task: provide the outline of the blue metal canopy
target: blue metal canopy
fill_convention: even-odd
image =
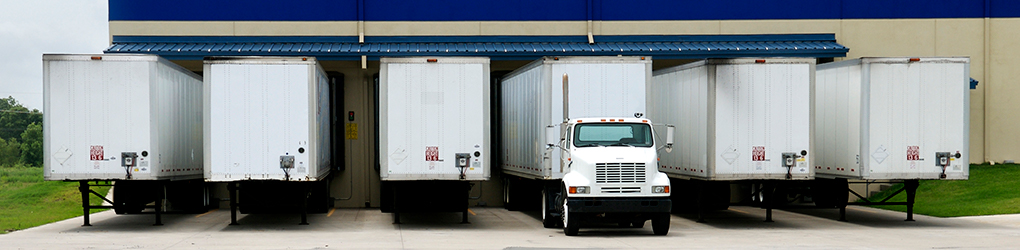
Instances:
[[[844,57],[849,49],[837,43],[831,34],[817,35],[786,35],[654,36],[608,36],[596,37],[594,44],[575,37],[395,37],[368,39],[364,44],[347,37],[120,37],[115,37],[113,45],[106,49],[105,53],[134,53],[155,54],[172,59],[200,59],[206,56],[313,56],[323,60],[358,60],[363,56],[374,58],[386,56],[485,56],[497,60],[531,59],[543,56],[599,56],[630,55],[677,59],[750,57]]]

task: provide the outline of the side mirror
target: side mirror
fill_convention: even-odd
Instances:
[[[547,148],[550,148],[555,147],[559,144],[560,140],[559,130],[557,126],[553,125],[552,125],[545,127],[546,137],[546,142]]]
[[[667,130],[666,137],[666,142],[665,149],[667,153],[670,153],[672,150],[674,142],[675,126],[671,125],[666,125]]]

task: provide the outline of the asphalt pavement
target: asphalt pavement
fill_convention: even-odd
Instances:
[[[837,221],[838,209],[791,209],[774,211],[774,222],[764,222],[765,210],[759,208],[735,206],[727,210],[708,213],[706,223],[696,223],[696,214],[673,214],[671,221],[671,230],[667,236],[653,236],[650,223],[646,223],[644,228],[621,228],[614,225],[591,225],[581,229],[580,236],[564,237],[562,230],[542,228],[538,212],[508,211],[500,207],[471,207],[470,224],[461,224],[459,213],[436,213],[402,214],[402,224],[392,224],[392,216],[375,209],[336,209],[327,214],[309,214],[309,225],[299,225],[299,214],[263,214],[239,215],[239,225],[230,226],[230,210],[220,209],[201,214],[164,214],[162,226],[153,226],[153,215],[117,215],[110,211],[92,214],[92,227],[82,227],[80,217],[0,235],[0,249],[955,249],[1020,249],[1020,215],[1008,215],[944,218],[915,215],[915,221],[906,223],[904,213],[857,206],[848,207],[848,222]]]

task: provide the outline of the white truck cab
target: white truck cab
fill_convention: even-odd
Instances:
[[[654,234],[661,235],[668,233],[671,208],[670,193],[670,181],[666,174],[658,171],[658,149],[672,150],[672,140],[668,139],[664,144],[656,143],[651,121],[644,118],[597,117],[569,119],[558,126],[548,126],[547,151],[560,150],[560,162],[564,172],[560,199],[558,199],[565,235],[577,235],[581,221],[617,222],[622,226],[643,227],[646,220],[651,220]],[[671,138],[674,128],[667,125],[667,138]]]

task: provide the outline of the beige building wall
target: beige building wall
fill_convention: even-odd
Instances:
[[[1020,104],[1020,69],[1020,49],[1016,49],[1020,42],[1020,19],[1012,18],[1008,19],[990,19],[987,25],[986,46],[990,49],[985,52],[988,58],[985,62],[988,69],[986,76],[988,84],[984,85],[985,98],[984,103],[987,124],[984,129],[987,160],[1000,162],[1004,160],[1020,160],[1020,112],[1018,108]]]
[[[361,31],[367,36],[463,35],[586,35],[651,35],[834,33],[839,43],[851,48],[846,58],[890,56],[966,56],[971,58],[971,77],[981,82],[977,89],[971,91],[971,137],[970,158],[973,163],[992,161],[1020,160],[1020,118],[1016,109],[1020,101],[1020,85],[1015,81],[1020,77],[1020,50],[1014,48],[1020,41],[1020,19],[972,19],[769,20],[685,21],[594,21],[590,27],[586,22],[370,22],[202,22],[110,21],[110,36],[358,36]],[[379,70],[378,61],[370,61],[366,70],[359,61],[322,61],[325,70],[344,73],[344,110],[338,110],[340,115],[354,110],[358,128],[357,139],[345,139],[346,170],[335,175],[331,191],[333,197],[340,198],[335,204],[342,207],[379,206],[379,176],[375,169],[376,161],[373,157],[374,143],[374,76]],[[502,206],[500,175],[496,171],[489,182],[476,183],[471,195],[480,197],[469,204],[476,205]],[[493,70],[510,70],[526,63],[521,61],[493,61]],[[178,61],[183,66],[196,71],[201,71],[201,61]],[[656,60],[656,67],[686,62],[682,60]]]

